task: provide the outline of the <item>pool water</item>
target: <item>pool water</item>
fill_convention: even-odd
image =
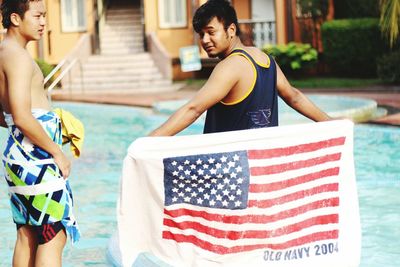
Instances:
[[[81,158],[73,161],[73,167],[70,180],[75,197],[75,213],[82,232],[82,237],[80,242],[73,246],[68,241],[63,258],[63,266],[69,267],[84,266],[110,266],[107,259],[107,247],[109,239],[116,229],[116,203],[119,191],[119,182],[122,166],[122,162],[129,144],[135,139],[145,135],[164,121],[167,117],[163,115],[151,115],[148,110],[128,107],[104,105],[63,103],[54,104],[72,112],[84,123],[86,131],[85,143]],[[400,203],[399,193],[400,187],[400,128],[369,125],[355,125],[355,158],[360,207],[362,230],[362,254],[361,267],[373,267],[378,266],[393,267],[397,266],[400,255]],[[12,255],[16,234],[9,207],[6,184],[1,177],[0,188],[0,234],[0,266],[11,266]],[[192,134],[201,132],[202,126],[200,122],[186,130],[183,134]],[[6,129],[0,129],[0,142],[4,142],[7,134]],[[67,154],[72,155],[66,147]]]

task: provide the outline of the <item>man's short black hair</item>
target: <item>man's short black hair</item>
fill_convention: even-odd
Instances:
[[[224,0],[209,0],[204,4],[197,9],[194,15],[192,23],[195,30],[198,33],[215,17],[224,24],[225,31],[233,23],[236,27],[236,35],[238,36],[240,35],[240,31],[237,18],[236,11],[228,1]]]
[[[35,0],[3,0],[1,5],[2,21],[3,27],[7,29],[11,26],[11,21],[10,17],[12,13],[18,14],[23,20],[25,12],[29,9],[29,3]]]

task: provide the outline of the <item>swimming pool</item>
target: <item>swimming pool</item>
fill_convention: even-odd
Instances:
[[[116,213],[115,208],[119,190],[119,181],[123,159],[130,143],[136,138],[142,136],[163,122],[167,117],[151,115],[148,110],[121,106],[63,103],[57,103],[56,105],[71,111],[82,120],[86,127],[86,136],[84,150],[81,158],[73,161],[73,168],[71,176],[71,184],[75,194],[75,211],[82,233],[82,240],[73,247],[68,243],[64,253],[64,266],[70,267],[81,266],[109,266],[106,256],[107,247],[110,237],[116,229]],[[400,256],[400,229],[398,225],[400,221],[400,198],[397,196],[400,188],[400,128],[369,125],[357,125],[355,133],[355,151],[356,171],[359,195],[363,239],[361,267],[387,266],[391,267],[398,266],[397,261]],[[12,253],[15,240],[15,226],[11,221],[6,184],[1,177],[0,188],[0,254],[0,266],[11,266]],[[187,134],[198,133],[203,128],[199,122],[184,133]],[[6,132],[3,128],[0,132],[0,142],[4,140]]]

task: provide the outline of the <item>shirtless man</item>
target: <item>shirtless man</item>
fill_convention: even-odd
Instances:
[[[151,132],[149,136],[157,136],[174,135],[192,124],[201,114],[207,110],[207,114],[203,133],[208,133],[274,126],[278,126],[277,94],[281,97],[287,104],[305,116],[315,121],[321,121],[330,120],[330,117],[318,108],[303,94],[298,90],[291,86],[283,73],[272,57],[267,55],[257,48],[244,46],[239,37],[240,31],[235,10],[227,0],[209,0],[196,11],[193,20],[193,27],[199,35],[202,46],[207,53],[209,57],[217,57],[222,59],[216,66],[207,82],[191,100],[175,112],[163,125]]]
[[[61,148],[61,126],[60,119],[52,112],[43,87],[43,76],[38,66],[31,57],[26,49],[28,42],[39,40],[44,32],[46,11],[44,0],[4,0],[1,6],[3,25],[7,30],[4,40],[0,44],[0,124],[4,127],[8,127],[9,135],[3,155],[3,160],[5,178],[9,188],[10,203],[14,222],[17,228],[17,238],[14,251],[13,266],[61,266],[62,260],[62,252],[66,242],[66,233],[70,234],[73,241],[79,240],[79,231],[72,213],[72,195],[67,178],[70,173],[71,164],[64,154]]]

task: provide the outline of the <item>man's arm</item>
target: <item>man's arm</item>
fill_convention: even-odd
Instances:
[[[52,155],[56,163],[60,169],[65,179],[69,176],[70,168],[70,163],[58,145],[52,141],[37,120],[32,116],[31,109],[31,83],[33,72],[33,64],[32,60],[26,51],[14,51],[8,55],[5,65],[5,72],[8,83],[8,88],[10,111],[13,117],[14,123],[21,131],[32,143],[40,147]]]
[[[204,112],[209,108],[223,99],[227,95],[237,82],[239,79],[237,68],[235,68],[235,62],[237,57],[232,57],[224,60],[217,64],[208,80],[205,84],[191,100],[180,108],[163,124],[158,128],[151,132],[148,136],[170,136],[178,133],[190,125]]]
[[[290,84],[278,65],[276,63],[277,71],[277,89],[280,96],[288,105],[303,115],[314,121],[325,121],[333,119],[326,114],[326,113],[321,110],[313,103],[301,92],[297,89],[290,85]]]

